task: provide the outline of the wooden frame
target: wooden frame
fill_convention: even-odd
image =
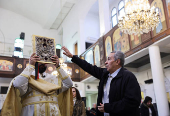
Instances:
[[[164,9],[165,17],[166,22],[168,30],[170,27],[170,12],[168,12],[167,1],[168,0],[162,0]],[[170,9],[170,6],[169,7]]]
[[[106,58],[105,55],[104,40],[104,37],[103,36],[99,38],[99,42],[100,56],[100,65],[102,68],[105,64],[106,59],[104,58]]]
[[[93,49],[94,56],[93,54],[94,58],[94,65],[98,66],[99,68],[100,66],[100,52],[99,41],[98,41]],[[99,59],[98,60],[98,61],[95,60]]]
[[[166,22],[167,18],[166,20],[166,15],[164,5],[165,4],[164,1],[160,0],[152,0],[151,4],[151,8],[152,6],[156,6],[155,7],[159,12],[160,18],[160,22],[156,28],[154,28],[154,30],[152,32],[152,37],[154,38],[155,37],[162,36],[163,32],[168,29],[167,20]]]
[[[111,16],[112,28],[115,27],[118,23],[118,17],[117,13],[118,15],[116,7],[113,7],[111,12]],[[114,27],[113,25],[113,21],[112,20],[115,15],[116,17],[117,23]],[[115,14],[112,16],[113,9],[116,9],[116,14]]]
[[[29,64],[29,59],[24,59],[24,66],[22,67],[26,68],[27,64]]]
[[[118,28],[113,32],[112,39],[113,44],[112,42],[113,48],[113,50],[116,51],[121,51],[125,53],[129,51],[130,51],[130,43],[128,34],[126,34],[122,32],[121,32],[119,28]],[[117,48],[118,45],[119,48]]]
[[[50,57],[56,55],[55,40],[54,38],[45,37],[36,35],[33,35],[32,41],[33,43],[33,52],[37,54],[36,55],[40,57],[41,61],[37,61],[43,63],[49,63],[54,64],[51,60],[50,58],[52,58]]]
[[[105,62],[107,60],[106,51],[105,47],[106,48],[105,42],[108,36],[110,36],[111,40],[111,44],[112,48],[111,53],[114,49],[113,48],[113,41],[112,36],[114,32],[118,27],[118,25],[117,25],[113,27],[108,33],[103,36],[103,42],[104,48],[104,52]]]
[[[1,77],[12,77],[12,79],[15,75],[16,66],[15,61],[16,61],[14,57],[6,57],[2,56],[1,55],[0,60],[8,61],[13,63],[12,67],[12,71],[7,71],[3,70],[5,71],[1,70],[0,69],[0,73]],[[7,67],[5,64],[5,69]],[[2,64],[1,65],[2,67]]]

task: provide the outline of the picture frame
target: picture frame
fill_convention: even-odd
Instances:
[[[33,52],[37,54],[36,55],[40,57],[40,61],[38,62],[43,63],[49,63],[53,64],[53,63],[50,58],[52,58],[50,57],[56,55],[55,43],[55,39],[53,38],[46,37],[35,35],[32,36],[33,48]]]

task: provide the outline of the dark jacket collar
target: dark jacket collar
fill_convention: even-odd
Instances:
[[[128,70],[123,67],[121,67],[120,71],[118,73],[115,78],[117,78],[122,77],[124,70]]]
[[[124,70],[128,70],[122,67],[121,68],[117,75],[115,75],[117,76],[113,78],[120,78],[123,74]],[[106,84],[107,80],[109,76],[108,77],[109,72],[107,70],[104,75],[105,79],[104,77],[104,84]]]

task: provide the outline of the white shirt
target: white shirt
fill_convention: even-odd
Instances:
[[[149,110],[149,116],[152,116],[152,112],[150,107]]]
[[[109,96],[110,86],[111,80],[115,77],[116,77],[119,72],[121,68],[121,67],[114,72],[115,73],[109,74],[107,75],[109,76],[107,81],[106,84],[105,86],[104,84],[104,93],[103,100],[102,100],[104,105],[104,103],[109,103]],[[109,113],[104,113],[104,116],[110,116]]]

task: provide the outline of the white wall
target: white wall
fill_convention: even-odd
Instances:
[[[95,103],[97,104],[97,98],[98,94],[97,93],[92,95],[91,96],[91,107],[92,109],[92,104]]]
[[[99,38],[100,36],[100,29],[99,20],[99,16],[89,13],[88,14],[85,19],[85,29],[84,30],[85,34],[85,38],[87,42],[95,43]],[[89,38],[94,38],[94,42],[93,40],[89,40]]]
[[[25,42],[24,40],[25,47],[23,51],[23,54],[27,57],[29,57],[30,56],[29,51],[32,50],[32,36],[33,34],[43,36],[54,38],[57,44],[62,44],[61,42],[61,38],[58,34],[57,30],[52,30],[44,29],[37,23],[25,17],[8,10],[6,10],[2,8],[0,8],[0,31],[1,29],[0,36],[0,55],[4,55],[3,50],[4,52],[4,46],[3,41],[4,43],[4,38],[5,36],[5,43],[8,43],[6,44],[5,45],[5,53],[6,57],[7,55],[9,56],[13,55],[14,45],[15,38],[19,37],[19,36],[21,32],[25,32]],[[11,48],[11,50],[9,53],[9,48]],[[4,37],[3,36],[4,34]]]
[[[98,92],[98,88],[99,84],[97,83],[98,84],[94,83],[86,83],[85,86],[85,91],[88,92],[92,92],[90,91],[94,92]],[[90,88],[86,87],[89,86],[90,86]]]
[[[97,95],[98,97],[97,93],[95,94],[94,94],[86,96],[86,107],[88,107],[92,108],[93,105],[91,104],[96,103],[97,105]]]
[[[65,20],[63,22],[61,27],[59,28],[63,28],[63,45],[67,47],[73,54],[74,52],[73,48],[73,43],[78,42],[78,55],[79,55],[85,51],[85,38],[86,40],[85,31],[85,17],[87,16],[88,12],[91,7],[96,1],[97,0],[81,0],[79,1],[78,1],[67,16]],[[75,38],[74,34],[77,33],[76,37]],[[89,30],[93,31],[90,27]]]
[[[73,86],[74,88],[76,83],[78,87],[75,87],[79,90],[81,97],[85,97],[85,84],[81,82],[73,82]]]
[[[9,86],[10,83],[13,78],[10,78],[0,77],[0,86]]]
[[[144,81],[149,79],[153,79],[152,76],[151,70],[150,68],[150,64],[148,64],[139,68],[138,69],[139,72],[137,74],[135,71],[135,76],[136,76],[138,81],[141,86],[141,91],[144,92],[144,97],[147,96],[153,97],[152,98],[152,102],[155,103],[156,103],[156,99],[155,96],[153,83],[151,84],[145,84],[145,82]],[[170,68],[165,69],[163,70],[164,72],[164,78],[166,90],[166,92],[169,92],[170,94]],[[163,61],[161,62],[165,62],[163,65],[164,68],[168,63],[169,61],[168,59],[168,62],[166,58],[165,58],[161,60]],[[169,58],[169,56],[166,57]],[[166,62],[165,61],[166,59]],[[154,83],[154,80],[153,81]]]

